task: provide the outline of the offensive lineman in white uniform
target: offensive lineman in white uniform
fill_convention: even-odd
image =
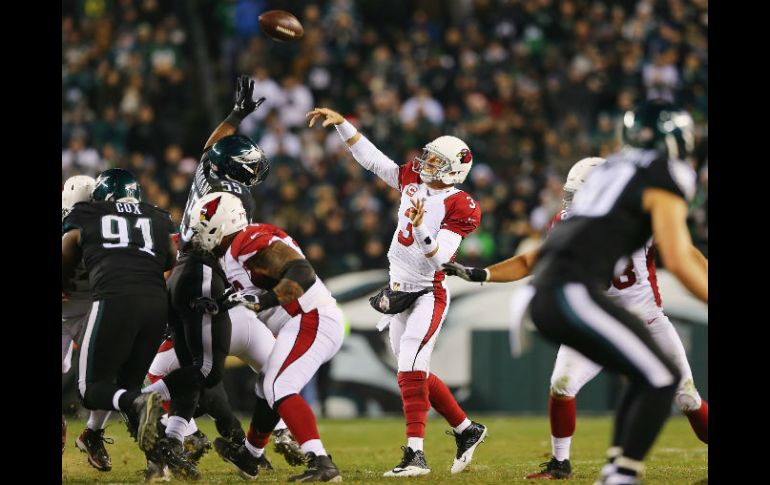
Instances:
[[[67,373],[71,366],[71,359],[73,344],[78,338],[85,327],[93,303],[87,275],[82,260],[76,269],[75,275],[72,280],[72,291],[62,295],[62,374]],[[106,410],[94,410],[90,412],[86,427],[76,440],[76,447],[87,454],[89,464],[100,471],[111,471],[111,459],[104,446],[104,442],[111,443],[112,439],[104,438],[104,427],[112,411]],[[77,202],[89,201],[91,193],[95,185],[95,179],[85,175],[75,175],[66,180],[62,192],[62,221]],[[62,452],[64,448],[64,440],[66,433],[66,425],[62,417],[63,434]]]
[[[607,292],[608,296],[638,315],[645,321],[656,343],[677,365],[683,375],[675,396],[675,403],[687,417],[695,433],[704,443],[708,443],[708,403],[701,398],[694,385],[692,373],[681,341],[668,317],[664,314],[657,285],[653,240],[651,239],[633,254],[624,271],[613,280]],[[582,387],[599,374],[603,368],[571,348],[560,345],[551,380],[549,407],[551,425],[552,459],[540,465],[543,470],[527,475],[526,479],[569,479],[572,473],[569,457],[572,436],[575,430],[576,412],[576,396]],[[528,276],[539,251],[533,250],[484,269],[465,267],[456,263],[447,264],[447,271],[469,281],[509,282]],[[571,168],[564,186],[563,210],[554,217],[553,224],[568,217],[572,198],[594,168],[605,163],[606,159],[591,157],[579,161]],[[697,254],[699,260],[707,266],[707,261],[694,246],[691,250]]]
[[[423,449],[426,418],[431,404],[453,427],[458,449],[450,472],[459,474],[471,461],[475,449],[487,435],[487,427],[469,420],[444,383],[429,369],[430,357],[448,308],[450,296],[443,282],[445,275],[441,265],[452,260],[463,238],[476,229],[480,223],[481,209],[472,197],[453,185],[464,181],[472,166],[472,154],[464,141],[452,136],[442,136],[425,145],[422,157],[400,166],[385,155],[338,113],[327,108],[317,108],[307,114],[311,128],[317,119],[324,119],[323,127],[334,124],[356,161],[402,194],[398,214],[398,224],[388,252],[391,291],[423,292],[412,305],[399,313],[380,319],[379,330],[389,323],[391,345],[398,362],[398,380],[406,420],[407,442],[402,461],[384,476],[417,476],[429,473]],[[379,304],[384,310],[389,304],[382,299]]]
[[[275,342],[262,369],[264,376],[256,386],[257,400],[247,439],[240,446],[224,439],[213,444],[221,456],[235,465],[243,476],[254,479],[258,473],[258,453],[249,437],[253,435],[271,433],[279,419],[283,419],[305,454],[308,469],[302,474],[288,478],[293,482],[325,481],[342,482],[342,477],[323,446],[312,410],[299,393],[322,364],[332,358],[341,348],[344,332],[343,315],[331,293],[315,272],[294,240],[283,231],[269,224],[249,224],[241,201],[229,193],[211,193],[202,197],[194,206],[191,226],[195,234],[194,239],[203,248],[218,257],[231,288],[217,303],[219,311],[230,310],[239,303],[260,314],[260,318],[275,335]]]

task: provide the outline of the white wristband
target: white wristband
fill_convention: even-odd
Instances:
[[[437,248],[438,244],[436,238],[431,236],[426,229],[425,224],[415,227],[413,225],[413,234],[415,239],[422,249],[425,254],[429,254]]]
[[[345,120],[342,124],[334,125],[344,142],[346,142],[354,136],[357,132],[357,130],[349,121]]]

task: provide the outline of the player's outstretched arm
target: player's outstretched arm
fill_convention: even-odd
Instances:
[[[245,117],[256,110],[265,100],[264,96],[255,101],[253,99],[254,81],[245,75],[240,75],[237,80],[235,98],[235,106],[229,115],[217,126],[208,139],[204,148],[204,152],[222,138],[236,133],[238,127]]]
[[[643,199],[643,208],[651,214],[653,234],[665,268],[677,277],[687,289],[704,302],[708,303],[708,277],[707,268],[692,251],[692,241],[686,223],[688,209],[685,200],[669,191],[653,188],[644,190]]]
[[[511,282],[516,281],[530,275],[539,251],[538,249],[518,255],[485,268],[478,268],[465,266],[456,262],[452,262],[443,264],[443,268],[449,276],[458,276],[467,281],[480,282]]]
[[[322,127],[334,125],[339,134],[350,150],[355,160],[366,169],[374,173],[393,188],[399,189],[399,166],[377,148],[348,121],[339,113],[328,108],[320,108],[316,107],[305,115],[310,119],[308,127],[312,127],[318,119],[323,119]]]

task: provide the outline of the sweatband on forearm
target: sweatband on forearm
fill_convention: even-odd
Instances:
[[[438,244],[437,238],[431,236],[424,223],[419,226],[415,227],[413,225],[412,231],[415,239],[420,247],[422,251],[425,255],[429,254],[435,250]]]
[[[344,122],[335,126],[336,129],[344,142],[346,142],[354,136],[358,131],[349,121],[345,120]]]
[[[316,275],[310,263],[305,259],[296,259],[285,264],[282,270],[281,278],[285,278],[294,281],[301,286],[304,291],[307,291],[313,284],[316,280]]]
[[[233,126],[238,127],[243,120],[247,115],[241,111],[237,110],[233,110],[225,119],[224,121]]]

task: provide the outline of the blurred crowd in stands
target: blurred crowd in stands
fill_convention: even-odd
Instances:
[[[469,144],[475,162],[465,187],[482,206],[482,226],[464,241],[459,259],[467,264],[484,264],[529,248],[541,239],[544,228],[561,206],[561,187],[571,164],[586,156],[606,156],[618,147],[617,126],[622,113],[644,98],[664,97],[685,107],[697,121],[696,161],[700,184],[691,209],[691,230],[695,243],[708,255],[708,0],[618,1],[584,0],[429,0],[304,1],[64,0],[62,23],[62,180],[77,173],[95,175],[108,167],[124,167],[139,175],[146,199],[170,211],[175,223],[180,221],[191,179],[208,135],[230,110],[236,75],[246,72],[256,80],[255,95],[268,98],[239,128],[266,151],[272,166],[268,180],[252,190],[262,219],[285,229],[297,239],[322,278],[360,269],[385,268],[399,194],[355,163],[334,129],[308,128],[304,115],[315,106],[328,106],[346,116],[378,147],[400,165],[420,153],[422,146],[442,133],[458,136]],[[277,43],[259,32],[258,14],[276,8],[290,10],[301,20],[306,33],[299,42]]]

